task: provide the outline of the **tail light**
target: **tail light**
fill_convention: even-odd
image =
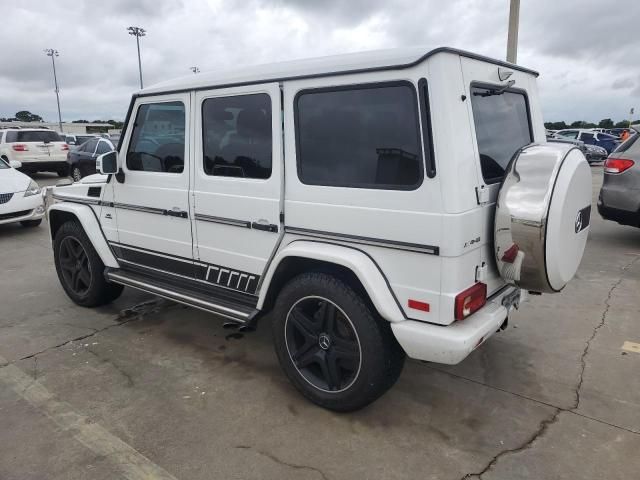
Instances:
[[[477,283],[456,296],[455,301],[455,320],[462,320],[478,310],[486,304],[487,288],[486,284],[482,283]]]
[[[61,150],[64,151],[68,151],[69,149],[69,148],[68,144],[64,143],[61,147]]]
[[[604,171],[607,173],[618,174],[623,172],[630,168],[634,165],[634,160],[624,159],[608,158],[605,162],[604,167]]]
[[[13,144],[11,148],[15,151],[28,151],[28,146],[24,144]]]

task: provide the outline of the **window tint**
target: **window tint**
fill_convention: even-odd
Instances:
[[[524,94],[511,91],[506,91],[499,93],[489,88],[471,87],[471,94],[472,108],[482,172],[485,182],[492,183],[500,181],[509,162],[518,149],[531,143],[532,138],[526,98]]]
[[[272,169],[272,118],[270,97],[266,94],[257,94],[229,97],[213,98],[205,100],[202,107],[204,170],[207,175],[264,179],[270,178]]]
[[[83,144],[80,149],[82,151],[89,153],[94,153],[95,150],[97,145],[98,141],[97,139],[91,139]]]
[[[58,142],[62,141],[58,133],[54,131],[8,131],[6,141],[7,143],[18,142]]]
[[[577,139],[579,131],[565,131],[563,132],[558,132],[561,136],[574,139]]]
[[[98,146],[96,152],[97,156],[112,151],[111,145],[106,141],[99,141]]]
[[[594,134],[586,132],[582,132],[580,135],[580,140],[586,143],[593,143],[594,141]]]
[[[185,136],[185,108],[183,102],[164,102],[166,103],[147,104],[141,105],[138,110],[126,158],[127,167],[131,170],[156,172],[177,173],[182,173],[184,166]]]
[[[396,189],[412,189],[421,183],[423,176],[416,95],[413,87],[408,84],[390,84],[386,85],[356,87],[347,89],[309,91],[300,95],[296,101],[298,138],[298,174],[301,181],[306,184],[363,188]]]

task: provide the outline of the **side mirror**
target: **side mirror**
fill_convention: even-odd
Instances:
[[[15,160],[11,160],[9,163],[10,167],[15,168],[13,169],[18,169],[22,167],[22,163],[19,161]]]
[[[96,160],[96,170],[102,174],[115,174],[119,171],[118,160],[118,151],[112,151],[98,156]]]

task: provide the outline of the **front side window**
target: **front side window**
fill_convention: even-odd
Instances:
[[[139,105],[126,157],[126,163],[129,170],[172,173],[182,173],[184,168],[185,136],[185,106],[181,101]]]
[[[414,87],[406,82],[370,86],[356,86],[347,88],[307,91],[299,94],[296,103],[296,121],[298,149],[298,176],[304,184],[361,188],[392,189],[415,189],[423,180],[423,166],[420,139],[417,101]]]
[[[100,141],[96,150],[96,154],[99,155],[112,151],[113,149],[110,144],[106,141]]]
[[[504,175],[506,168],[514,154],[521,148],[529,144],[533,141],[528,111],[527,100],[524,94],[514,91],[501,91],[493,88],[477,87],[471,87],[471,100],[477,141],[483,177],[486,183],[495,183],[500,181]]]
[[[95,151],[98,141],[97,139],[92,139],[87,141],[81,146],[80,150],[84,152],[91,153],[91,155]]]
[[[272,118],[270,97],[266,94],[253,94],[205,99],[202,106],[203,144],[203,161],[204,171],[207,175],[259,179],[266,179],[271,176],[272,166]]]

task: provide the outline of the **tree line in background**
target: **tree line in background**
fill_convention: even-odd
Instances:
[[[558,122],[544,122],[545,128],[552,130],[560,130],[572,128],[603,128],[607,129],[616,128],[628,128],[631,122],[627,120],[620,121],[616,123],[610,118],[607,118],[602,120],[597,124],[585,121],[575,121],[570,124],[565,123],[564,121]]]
[[[43,122],[43,118],[41,116],[32,113],[28,111],[19,111],[12,117],[0,117],[0,122],[9,122],[13,121],[30,122]],[[112,125],[116,129],[121,129],[123,126],[123,122],[110,119],[111,120],[96,120],[92,121],[84,120],[75,120],[70,123],[104,123]]]

